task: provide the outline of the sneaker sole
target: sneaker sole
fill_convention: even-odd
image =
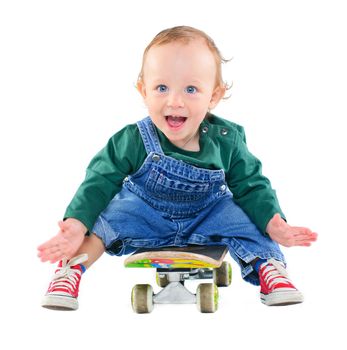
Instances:
[[[261,302],[268,306],[283,306],[296,304],[301,303],[305,300],[302,294],[298,291],[292,291],[290,292],[282,292],[272,293],[267,295],[262,293],[260,293]]]
[[[47,295],[43,297],[41,302],[41,306],[48,309],[66,311],[70,311],[77,310],[78,308],[78,303],[77,299],[70,297],[54,295]]]

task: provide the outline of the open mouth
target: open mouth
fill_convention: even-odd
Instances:
[[[187,117],[172,115],[168,115],[166,116],[165,117],[167,122],[170,128],[174,129],[178,129],[179,128],[184,124],[187,119]]]

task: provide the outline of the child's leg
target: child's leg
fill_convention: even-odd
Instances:
[[[190,237],[189,243],[194,243],[195,235],[200,234],[195,238],[200,241],[202,237],[206,237],[207,243],[222,242],[228,246],[230,254],[240,266],[243,279],[255,285],[261,285],[261,301],[268,305],[282,305],[302,302],[303,298],[301,293],[291,283],[285,270],[285,260],[278,244],[272,240],[269,236],[262,233],[259,230],[250,220],[246,213],[229,197],[224,198],[226,199],[221,200],[214,206],[203,211],[199,217],[195,218],[191,225],[194,229],[194,233]]]
[[[88,260],[84,261],[83,264],[86,269],[88,269],[105,251],[105,247],[103,241],[95,234],[93,234],[89,236],[86,236],[81,246],[78,250],[75,255],[77,256],[83,254],[87,254],[88,256]]]
[[[83,272],[93,264],[102,254],[105,250],[102,240],[94,234],[85,237],[83,242],[73,259],[60,261],[48,289],[46,294],[43,299],[41,305],[46,308],[60,310],[76,310],[78,307],[78,300],[77,300],[80,282]]]

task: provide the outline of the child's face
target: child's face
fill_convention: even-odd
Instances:
[[[208,110],[215,107],[224,94],[225,88],[216,87],[216,73],[217,69],[214,56],[202,39],[195,39],[188,43],[174,42],[150,48],[145,59],[143,71],[143,78],[138,84],[138,89],[143,97],[153,122],[166,136],[172,143],[179,147],[183,147],[192,140],[198,143],[199,138],[197,131]]]

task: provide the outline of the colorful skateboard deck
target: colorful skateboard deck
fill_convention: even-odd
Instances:
[[[216,268],[221,265],[228,250],[226,246],[215,245],[217,246],[198,246],[176,247],[170,247],[146,249],[140,249],[126,259],[124,263],[125,267],[159,268],[165,268],[169,269],[180,268]]]

